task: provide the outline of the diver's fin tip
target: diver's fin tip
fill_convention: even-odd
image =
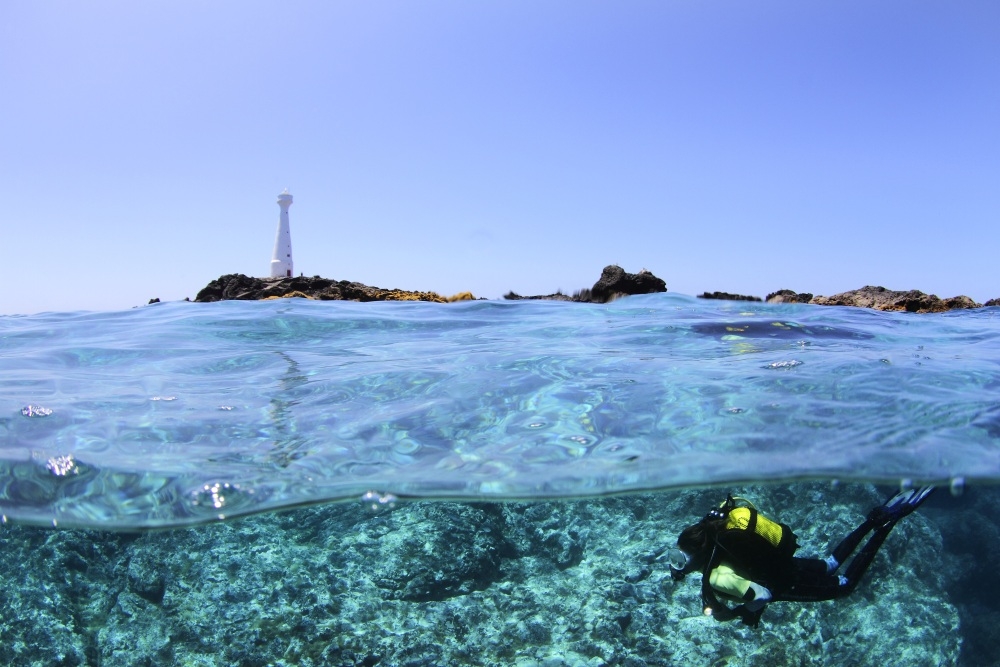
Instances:
[[[936,488],[935,486],[927,486],[917,489],[916,491],[907,502],[907,504],[915,508],[921,504],[929,497]]]

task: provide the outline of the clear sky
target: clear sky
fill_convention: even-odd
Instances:
[[[1000,2],[880,1],[497,1],[137,2],[4,0],[0,5],[0,313],[116,309],[191,296],[221,273],[267,274],[278,218],[277,194],[287,187],[296,200],[290,211],[295,272],[393,287],[499,298],[509,290],[531,295],[591,286],[607,263],[652,271],[680,294],[719,290],[762,296],[782,288],[827,295],[869,284],[984,300],[1000,296]]]

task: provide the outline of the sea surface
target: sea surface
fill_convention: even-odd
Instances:
[[[714,301],[661,294],[623,298],[606,305],[551,302],[353,303],[286,299],[266,302],[162,303],[125,311],[0,317],[0,644],[0,664],[49,666],[440,667],[641,667],[966,666],[1000,665],[1000,519],[1000,308],[921,315],[849,308]],[[756,629],[704,615],[699,574],[675,582],[664,557],[680,532],[732,493],[795,530],[801,556],[822,557],[898,487],[928,482],[943,487],[889,534],[857,590],[838,601],[770,604]]]
[[[583,497],[739,483],[825,480],[936,484],[955,487],[1000,481],[1000,308],[933,314],[888,313],[856,308],[701,300],[677,294],[626,297],[606,305],[553,302],[478,301],[451,304],[320,302],[294,298],[261,302],[165,303],[119,312],[79,312],[0,317],[0,511],[5,519],[42,525],[122,529],[189,525],[281,508],[362,498],[376,506],[400,499],[508,500]]]

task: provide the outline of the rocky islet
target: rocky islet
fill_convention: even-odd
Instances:
[[[384,301],[420,301],[441,303],[476,299],[471,292],[463,292],[450,296],[443,296],[435,292],[380,288],[345,280],[338,281],[321,277],[255,278],[240,274],[226,274],[211,282],[196,295],[195,302],[211,302],[225,300],[256,300],[297,297],[319,300]],[[878,310],[923,313],[943,312],[955,309],[968,309],[1000,305],[1000,299],[991,299],[982,305],[963,295],[944,299],[915,290],[897,291],[878,286],[867,286],[826,297],[784,289],[769,294],[762,300],[771,303],[802,303],[815,305],[860,307]],[[605,303],[624,296],[667,292],[666,282],[646,269],[631,274],[615,264],[605,267],[594,285],[569,295],[559,292],[551,294],[524,296],[510,291],[503,298],[507,300],[552,300],[585,303]],[[716,291],[701,293],[698,298],[762,302],[760,297],[727,292]],[[150,299],[151,305],[160,299]]]

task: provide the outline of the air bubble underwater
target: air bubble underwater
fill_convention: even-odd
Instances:
[[[374,491],[369,491],[362,495],[360,500],[368,509],[374,513],[394,509],[396,506],[397,497],[390,493],[382,493]]]

